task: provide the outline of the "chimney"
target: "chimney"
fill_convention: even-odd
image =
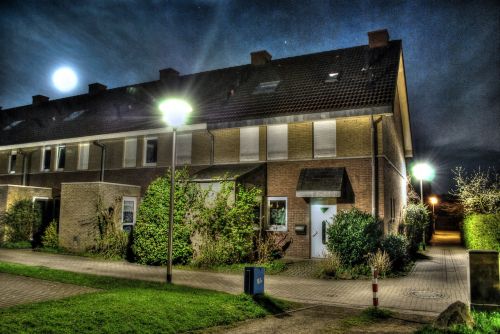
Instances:
[[[369,48],[373,48],[384,47],[388,45],[389,39],[389,34],[387,29],[383,29],[381,30],[373,31],[368,33],[369,44]]]
[[[272,56],[270,53],[265,50],[260,50],[262,51],[251,52],[251,64],[254,65],[264,65],[270,62],[271,62]]]
[[[88,85],[88,94],[90,95],[94,95],[100,92],[106,91],[107,88],[108,87],[100,83],[96,82]]]
[[[32,96],[32,104],[35,106],[45,103],[49,101],[49,97],[41,95],[34,95],[36,96]]]
[[[159,71],[160,75],[160,80],[165,81],[172,80],[170,79],[175,79],[179,77],[179,72],[176,70],[172,68],[167,68]]]

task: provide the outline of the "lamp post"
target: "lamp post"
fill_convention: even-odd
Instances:
[[[434,178],[435,172],[433,168],[427,163],[418,163],[413,166],[412,170],[412,174],[420,181],[420,196],[421,204],[423,204],[423,181],[430,181]],[[425,227],[423,230],[423,250],[427,249],[426,248],[425,241]]]
[[[162,113],[162,119],[167,125],[171,126],[173,131],[172,144],[172,153],[170,177],[170,187],[169,210],[168,239],[167,279],[167,283],[172,283],[172,255],[173,235],[174,213],[174,199],[175,177],[176,149],[176,132],[177,128],[185,124],[188,116],[192,112],[192,107],[184,100],[173,98],[165,100],[159,104],[159,108]]]

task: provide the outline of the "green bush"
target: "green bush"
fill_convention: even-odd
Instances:
[[[403,225],[405,232],[407,238],[409,243],[409,252],[410,256],[414,256],[418,251],[420,243],[423,241],[423,233],[426,228],[430,222],[430,214],[426,206],[422,204],[409,203],[405,208],[403,214]]]
[[[167,263],[167,252],[170,190],[170,173],[163,177],[158,178],[150,184],[139,207],[136,224],[133,231],[132,250],[136,261],[143,264],[159,265]],[[173,236],[173,263],[187,263],[192,257],[193,251],[190,238],[192,233],[192,227],[191,220],[200,207],[200,190],[196,184],[189,182],[189,176],[186,170],[178,170],[175,174],[175,183],[174,196],[175,202]]]
[[[6,240],[12,242],[28,241],[32,239],[32,235],[37,232],[41,224],[41,213],[39,208],[33,205],[32,201],[28,200],[21,200],[16,202],[2,215],[0,224],[6,227]]]
[[[500,213],[495,214],[472,214],[466,217],[463,224],[465,244],[468,249],[472,249],[495,250],[500,251]]]
[[[347,211],[341,211],[333,217],[333,223],[327,228],[327,248],[331,253],[336,252],[341,256],[342,262],[346,265],[353,266],[365,262],[365,258],[368,254],[376,251],[379,243],[382,232],[380,228],[380,223],[370,214],[363,212],[356,208],[353,208]]]
[[[409,243],[407,239],[404,235],[394,234],[390,234],[383,239],[381,243],[381,248],[387,252],[391,260],[392,264],[392,268],[395,270],[403,270],[406,265],[409,261],[409,257],[408,253]]]
[[[91,253],[98,254],[103,257],[111,259],[116,258],[124,258],[126,255],[128,243],[129,234],[124,231],[116,230],[101,237],[103,238],[96,239],[95,244],[89,251]]]
[[[57,228],[57,221],[53,220],[45,230],[42,236],[42,246],[46,248],[58,249],[59,247]]]

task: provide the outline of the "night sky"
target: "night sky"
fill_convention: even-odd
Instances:
[[[437,167],[437,176],[433,184],[434,192],[447,192],[450,186],[450,169],[458,165],[472,168],[492,166],[500,169],[500,1],[494,1],[396,1],[392,2],[362,1],[189,1],[185,0],[173,1],[31,1],[3,1],[0,5],[0,104],[4,109],[31,103],[31,95],[42,94],[54,99],[87,92],[89,83],[100,82],[111,88],[158,79],[158,69],[173,67],[183,74],[250,63],[250,51],[265,49],[272,53],[273,59],[367,44],[367,31],[388,28],[391,39],[402,39],[406,70],[415,156],[419,160],[428,160]],[[52,71],[63,65],[71,66],[78,73],[79,83],[74,91],[63,94],[56,91],[51,82]]]

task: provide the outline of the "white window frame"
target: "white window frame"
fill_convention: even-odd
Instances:
[[[158,137],[156,136],[152,136],[150,137],[146,137],[144,138],[143,151],[143,166],[156,166],[158,161]],[[147,154],[147,144],[149,140],[156,140],[157,142],[157,153],[156,162],[148,163],[146,162]]]
[[[61,145],[57,145],[56,150],[55,169],[58,171],[62,171],[65,169],[63,168],[59,168],[60,150],[62,148],[64,148],[66,150],[66,145],[64,144],[59,144]],[[67,152],[65,151],[65,161],[66,160],[66,155]],[[64,163],[65,166],[66,162],[66,161]]]
[[[267,219],[267,230],[272,231],[279,231],[284,232],[288,231],[288,198],[286,197],[267,197],[266,213]],[[271,225],[270,222],[271,217],[270,216],[270,202],[272,201],[285,201],[285,225]]]
[[[122,166],[125,168],[133,168],[137,167],[137,137],[131,137],[129,138],[125,138],[124,140],[123,157]],[[133,142],[135,145],[134,164],[127,165],[126,161],[127,153],[127,144],[128,142]],[[144,156],[144,162],[146,157],[147,156]]]
[[[122,199],[121,217],[122,231],[124,226],[135,226],[136,222],[137,208],[137,197],[134,197],[124,196]],[[133,222],[131,223],[124,223],[124,212],[125,204],[124,206],[125,201],[131,201],[134,203],[133,218]]]
[[[80,170],[88,170],[89,164],[90,147],[90,143],[86,142],[88,143],[80,143],[78,147],[78,160],[77,169]],[[82,152],[86,151],[86,155],[82,156]]]
[[[50,146],[45,146],[41,148],[41,161],[40,170],[43,172],[47,172],[51,170],[52,160],[52,147]],[[50,155],[50,161],[49,168],[47,169],[44,168],[45,161],[45,157],[47,153],[48,151]]]
[[[181,133],[176,135],[176,165],[186,165],[191,164],[192,160],[192,135],[191,131],[186,133]],[[189,151],[189,155],[181,156],[180,153],[182,153],[181,149],[180,144],[182,140],[186,140],[186,142],[189,142],[188,147],[189,145],[188,153]]]
[[[313,122],[313,138],[314,143],[313,147],[314,151],[314,158],[323,158],[336,157],[337,149],[336,151],[337,146],[336,133],[336,120],[325,120]],[[318,132],[317,127],[322,125],[326,125],[328,124],[332,125],[330,130],[332,131],[333,143],[326,143],[328,144],[332,144],[331,149],[330,147],[331,152],[324,152],[328,149],[323,148],[325,147],[319,148]]]
[[[255,126],[253,127],[246,127],[240,128],[240,156],[239,158],[241,162],[248,162],[259,161],[259,156],[260,126]]]
[[[17,156],[18,155],[17,150],[12,150],[9,156],[8,170],[8,174],[14,174],[16,173],[16,169],[18,161]],[[12,168],[12,156],[16,155],[16,167],[15,165],[13,170]]]
[[[288,124],[278,124],[276,125],[268,125],[267,128],[267,160],[284,160],[288,159]],[[279,128],[283,128],[287,130],[284,134],[285,138],[281,138],[280,140],[283,140],[285,145],[285,153],[286,154],[273,157],[270,156],[270,146],[273,141],[273,136],[276,136],[274,135],[270,135],[270,130],[273,131],[270,129],[276,129]],[[280,133],[283,135],[283,132]]]

